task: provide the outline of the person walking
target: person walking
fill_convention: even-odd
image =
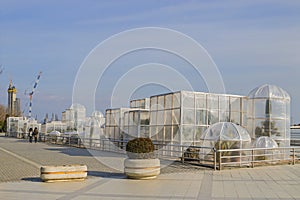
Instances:
[[[37,142],[38,134],[38,130],[36,126],[33,132],[34,140],[36,144]]]
[[[30,144],[31,142],[32,144],[33,131],[32,127],[31,129],[30,127],[28,134]]]

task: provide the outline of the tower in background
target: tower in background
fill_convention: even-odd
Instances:
[[[21,112],[20,99],[16,97],[17,91],[17,90],[13,84],[11,79],[8,90],[8,115],[16,117],[21,116]]]

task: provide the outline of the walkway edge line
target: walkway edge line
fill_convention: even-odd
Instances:
[[[35,167],[39,168],[43,165],[41,165],[30,160],[20,156],[16,154],[1,147],[0,146],[0,150],[15,157],[16,158],[21,160],[29,164],[34,166]]]

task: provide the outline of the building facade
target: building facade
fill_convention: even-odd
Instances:
[[[13,117],[17,117],[21,116],[21,103],[19,98],[17,98],[17,90],[13,84],[11,80],[9,85],[8,92],[8,115]]]

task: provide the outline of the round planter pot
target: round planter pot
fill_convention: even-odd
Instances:
[[[131,159],[127,158],[124,162],[124,171],[128,178],[137,179],[153,179],[157,177],[160,173],[160,160],[158,159]]]

